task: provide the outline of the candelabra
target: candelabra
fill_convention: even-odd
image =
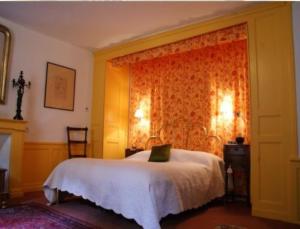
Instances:
[[[12,81],[13,85],[13,88],[18,87],[17,94],[17,105],[16,114],[13,119],[18,120],[23,120],[23,118],[21,114],[22,99],[23,97],[25,87],[30,88],[31,84],[31,83],[29,80],[26,84],[26,82],[23,78],[23,71],[21,71],[18,79],[17,80],[13,79]]]

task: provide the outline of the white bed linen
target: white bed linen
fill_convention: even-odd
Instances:
[[[56,202],[55,189],[66,191],[89,200],[106,209],[111,209],[129,219],[133,219],[140,225],[147,229],[160,229],[159,220],[169,214],[176,214],[189,209],[200,207],[213,199],[224,195],[224,181],[220,165],[223,161],[218,157],[207,153],[175,149],[171,149],[171,154],[170,161],[162,163],[158,162],[147,162],[151,151],[144,151],[131,156],[124,160],[80,159],[72,159],[64,161],[57,166],[50,175],[44,184],[44,193],[50,203]]]

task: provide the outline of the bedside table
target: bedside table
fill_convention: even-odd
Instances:
[[[126,148],[125,151],[125,157],[128,157],[136,153],[145,150],[142,148]]]
[[[225,201],[230,197],[234,200],[239,199],[245,199],[250,206],[250,145],[244,144],[225,144],[223,154],[224,152],[225,172]],[[231,169],[232,168],[233,190],[229,192],[228,185],[229,177],[227,171],[230,165]]]

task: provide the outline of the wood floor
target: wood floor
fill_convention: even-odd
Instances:
[[[171,215],[161,220],[161,227],[164,229],[169,229],[173,228],[180,229],[192,229],[196,228],[207,229],[214,229],[215,225],[227,224],[241,226],[250,229],[300,229],[300,225],[290,224],[278,221],[265,219],[251,216],[251,210],[245,203],[231,203],[224,205],[223,202],[217,202],[201,208],[185,212],[178,215]],[[80,198],[76,198],[71,200],[67,200],[63,203],[50,207],[64,213],[88,222],[97,228],[108,229],[130,229],[141,228],[132,220],[128,220],[110,210],[106,210]],[[27,193],[23,198],[11,200],[11,204],[15,204],[25,202],[32,202],[32,201],[46,204],[46,200],[44,197],[42,192],[36,192],[34,193]]]

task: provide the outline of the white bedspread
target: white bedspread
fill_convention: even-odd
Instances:
[[[78,159],[72,159],[64,161],[57,166],[50,175],[44,184],[44,190],[46,198],[51,202],[55,202],[55,188],[75,194],[89,200],[106,209],[111,209],[129,219],[133,219],[140,225],[147,229],[160,229],[159,220],[169,214],[176,214],[189,209],[196,208],[206,203],[215,198],[224,195],[224,182],[222,172],[220,168],[221,159],[209,153],[172,149],[170,161],[162,163],[156,162],[147,162],[150,152],[144,151],[134,155],[124,160]]]

